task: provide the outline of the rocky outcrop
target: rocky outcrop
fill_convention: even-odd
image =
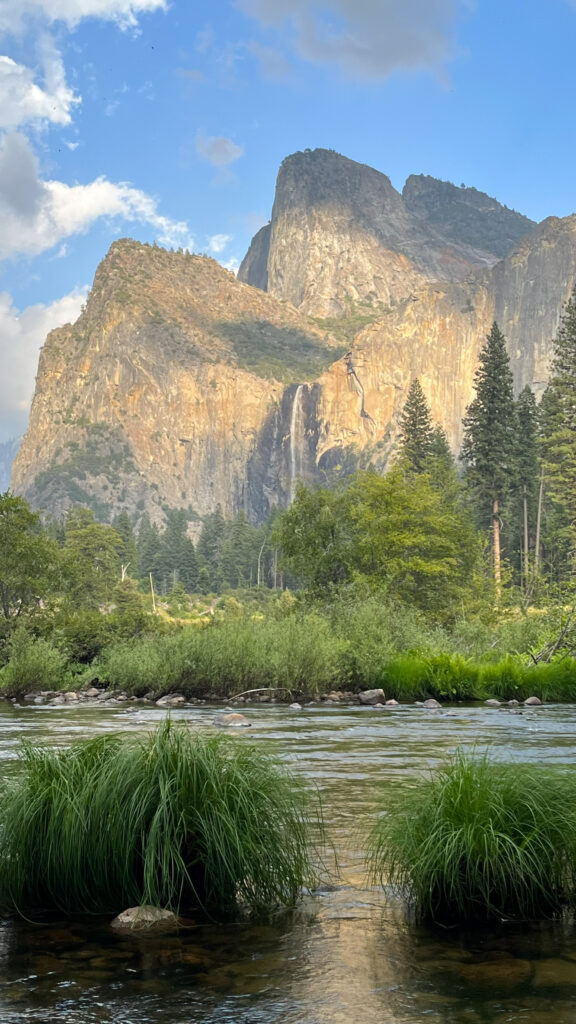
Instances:
[[[326,149],[293,154],[284,161],[278,175],[271,224],[257,234],[239,271],[239,279],[287,301],[317,318],[342,314],[357,303],[388,306],[404,298],[428,280],[463,280],[475,266],[491,266],[501,254],[505,234],[520,235],[515,218],[520,218],[525,234],[532,223],[493,201],[491,227],[475,232],[470,223],[467,230],[443,230],[442,217],[427,208],[421,187],[419,204],[415,185],[408,186],[408,203],[393,186],[386,175]],[[488,210],[477,209],[478,228],[488,220]],[[498,252],[484,244],[498,234]],[[483,243],[481,248],[467,238],[476,234]],[[512,216],[515,230],[504,227]],[[473,211],[471,202],[465,209]]]
[[[305,378],[315,379],[335,358],[330,339],[290,307],[259,291],[242,284],[213,260],[124,241],[116,242],[99,268],[84,312],[76,323],[51,332],[42,351],[29,427],[14,466],[11,485],[35,504],[60,514],[71,502],[87,503],[103,514],[107,509],[125,507],[134,515],[146,510],[158,520],[166,507],[189,508],[191,518],[202,516],[220,504],[225,515],[232,515],[246,504],[247,463],[253,456],[256,440],[272,410],[281,408],[286,387]],[[279,420],[279,430],[289,433],[289,423]]]
[[[402,198],[410,211],[419,215],[431,226],[441,233],[444,238],[471,246],[489,257],[505,258],[520,241],[536,227],[535,223],[523,215],[500,204],[497,200],[474,188],[459,186],[424,175],[411,175],[407,179],[402,192]]]
[[[241,282],[211,259],[166,251],[126,240],[115,243],[98,269],[86,308],[77,322],[50,333],[42,352],[29,428],[13,467],[12,486],[35,504],[58,514],[74,501],[90,505],[104,518],[124,507],[136,518],[145,510],[160,521],[169,508],[186,508],[191,522],[220,507],[228,517],[243,509],[253,521],[261,521],[274,506],[289,504],[298,481],[327,483],[363,464],[385,468],[393,451],[398,423],[411,381],[419,376],[434,419],[444,427],[456,453],[460,448],[463,416],[472,396],[478,352],[495,318],[507,337],[517,391],[527,384],[540,391],[546,379],[559,316],[576,278],[576,217],[548,219],[526,235],[506,258],[495,263],[494,251],[526,227],[525,221],[475,190],[439,189],[431,179],[410,179],[407,204],[384,175],[324,150],[289,157],[280,173],[272,222],[257,235],[242,271],[257,287]],[[455,241],[442,240],[432,224],[439,194]],[[475,211],[476,236],[459,208],[460,200]],[[493,248],[490,252],[469,246],[471,238]],[[325,313],[345,310],[340,319]]]

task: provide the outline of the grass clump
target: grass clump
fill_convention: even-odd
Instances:
[[[133,740],[110,736],[77,742],[65,750],[24,744],[19,773],[5,789],[0,806],[0,908],[4,913],[31,914],[44,909],[67,913],[118,912],[130,905],[152,904],[176,911],[199,905],[214,912],[246,908],[254,912],[295,903],[303,885],[314,881],[315,872],[309,839],[310,826],[321,827],[318,808],[300,782],[275,761],[245,743],[218,736],[203,736],[168,721],[153,733]]]
[[[497,763],[486,756],[473,758],[459,751],[425,783],[402,797],[374,827],[371,838],[371,864],[374,875],[381,880],[386,879],[405,893],[419,918],[447,922],[471,922],[503,919],[535,919],[553,917],[565,907],[576,905],[576,775],[570,771],[538,766]]]
[[[65,655],[50,642],[42,638],[37,638],[27,632],[25,628],[19,627],[13,634],[7,644],[8,662],[0,672],[0,691],[3,696],[12,696],[34,690],[53,690],[63,688],[67,663]]]

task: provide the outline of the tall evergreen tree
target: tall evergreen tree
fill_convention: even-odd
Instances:
[[[515,478],[516,516],[518,544],[522,582],[527,586],[531,565],[531,550],[536,523],[540,472],[538,433],[538,410],[535,396],[527,385],[520,394],[516,403],[516,463]]]
[[[400,421],[399,450],[400,457],[409,470],[418,473],[423,472],[426,467],[426,462],[432,451],[433,428],[428,405],[418,378],[415,378],[411,383]]]
[[[499,594],[501,584],[500,520],[513,483],[515,462],[515,415],[513,381],[505,339],[495,321],[479,357],[479,364],[474,377],[475,398],[468,408],[464,420],[464,440],[462,450],[462,458],[466,466],[467,482],[480,511],[481,520],[491,519],[494,581]]]
[[[576,554],[576,286],[564,310],[554,345],[554,355],[543,420],[543,448],[546,491],[553,503],[558,517],[564,523],[563,528],[573,559]]]

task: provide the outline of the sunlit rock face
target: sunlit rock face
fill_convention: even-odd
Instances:
[[[271,223],[258,232],[239,271],[239,279],[292,303],[310,315],[322,317],[342,314],[353,303],[370,302],[387,306],[405,298],[427,280],[463,280],[475,266],[491,266],[534,226],[532,222],[473,189],[463,189],[422,176],[409,178],[402,196],[392,185],[387,176],[367,166],[348,159],[332,151],[319,149],[294,154],[285,160],[279,172]]]
[[[326,150],[290,156],[280,171],[272,221],[255,237],[238,279],[209,258],[167,251],[128,240],[116,241],[98,269],[86,308],[76,323],[51,332],[42,351],[29,428],[13,467],[12,487],[40,507],[57,514],[76,501],[91,506],[104,518],[125,507],[136,519],[145,511],[160,522],[170,508],[186,508],[192,523],[220,506],[227,517],[243,509],[253,522],[291,501],[297,481],[328,483],[361,465],[387,466],[393,454],[399,419],[412,378],[419,377],[435,420],[445,428],[455,453],[460,449],[463,415],[471,398],[479,350],[495,318],[507,337],[517,390],[528,384],[540,391],[546,379],[559,316],[576,278],[576,218],[550,219],[537,226],[473,189],[460,189],[429,179],[409,179],[403,199],[384,175]]]

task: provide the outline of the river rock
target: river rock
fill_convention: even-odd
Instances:
[[[526,983],[531,977],[533,968],[529,961],[508,957],[502,959],[460,964],[457,969],[459,976],[470,985],[489,988],[496,987],[514,988]]]
[[[542,701],[536,696],[531,696],[523,702],[525,706],[538,706],[542,705]]]
[[[77,692],[73,691],[69,691],[64,693],[64,697],[67,702],[76,702],[79,700],[79,696]]]
[[[443,706],[434,698],[429,698],[422,703],[422,707],[429,709],[439,709]]]
[[[398,701],[394,699],[390,699],[385,702],[385,706],[392,707],[396,707],[400,706]]]
[[[385,692],[380,688],[376,689],[369,689],[358,693],[358,700],[364,705],[370,705],[383,704],[385,701]]]
[[[186,698],[180,694],[167,694],[155,701],[156,705],[162,707],[169,707],[181,705],[186,703]]]
[[[495,707],[499,707],[501,706],[501,702],[499,700],[495,699],[489,699],[484,702],[488,706]]]
[[[100,694],[100,690],[95,687],[90,687],[83,691],[85,697],[90,698],[97,698]]]
[[[288,707],[292,710],[302,710],[302,706],[299,702],[294,702]]]
[[[162,930],[175,928],[179,927],[179,919],[173,912],[150,905],[144,905],[129,908],[116,917],[111,923],[111,927],[122,930]]]
[[[250,727],[252,723],[243,714],[236,712],[229,713],[219,714],[218,717],[213,720],[214,725],[227,728]]]

